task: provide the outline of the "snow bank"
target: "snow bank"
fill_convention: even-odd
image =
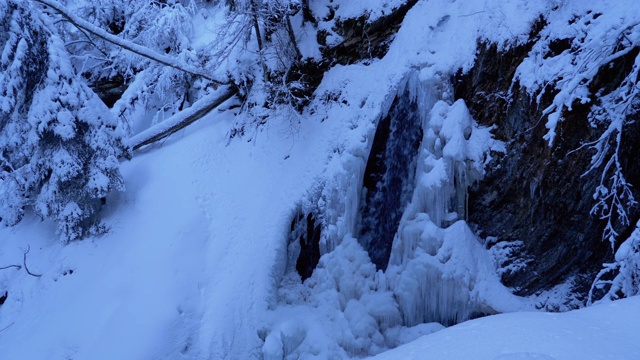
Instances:
[[[640,344],[635,337],[640,329],[640,296],[614,302],[559,314],[543,313],[516,313],[497,315],[469,321],[421,338],[411,343],[372,358],[376,360],[385,360],[400,359],[407,360],[428,358],[454,360],[458,359],[495,360],[568,360],[591,359],[610,359],[631,360],[640,358]]]

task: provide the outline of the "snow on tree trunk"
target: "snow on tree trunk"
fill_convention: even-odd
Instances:
[[[27,3],[11,0],[0,0],[0,25],[3,30],[0,40],[2,51],[0,62],[0,216],[2,224],[9,226],[17,224],[28,209],[57,223],[61,240],[65,242],[77,239],[90,232],[100,230],[95,216],[101,205],[101,199],[112,190],[123,190],[123,182],[119,170],[118,157],[124,149],[121,143],[122,132],[106,107],[72,69],[68,55],[54,28],[38,9]]]
[[[159,124],[135,135],[128,139],[127,143],[132,150],[136,150],[140,148],[165,138],[198,120],[236,94],[237,90],[231,86],[227,86],[207,96],[194,103],[191,107],[180,112]]]

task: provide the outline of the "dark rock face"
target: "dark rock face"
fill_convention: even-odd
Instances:
[[[520,240],[525,243],[521,257],[533,259],[526,270],[504,275],[502,281],[508,286],[515,288],[519,295],[530,295],[563,282],[575,275],[579,275],[575,290],[579,294],[587,294],[591,282],[603,263],[612,260],[612,251],[609,242],[601,240],[605,222],[589,214],[594,204],[593,195],[600,180],[600,170],[583,175],[589,169],[592,152],[586,148],[575,152],[585,141],[596,139],[602,130],[591,128],[587,118],[591,105],[574,104],[573,110],[564,114],[565,120],[558,126],[556,143],[551,147],[543,138],[546,131],[542,110],[550,105],[554,94],[550,88],[537,105],[517,84],[513,85],[511,99],[508,94],[517,67],[528,53],[531,44],[499,53],[494,45],[481,45],[476,64],[470,72],[454,77],[455,99],[465,99],[473,117],[484,126],[496,125],[494,136],[506,143],[507,153],[488,166],[488,172],[484,179],[469,191],[469,221],[477,226],[482,236],[495,236],[500,240]],[[633,124],[625,128],[622,156],[627,179],[634,185],[635,198],[639,198],[640,165],[634,159],[640,149],[639,141],[640,125]],[[602,71],[592,85],[592,93],[609,86],[627,75],[635,54]],[[616,223],[621,239],[632,228]],[[639,216],[635,207],[630,215],[632,227]]]
[[[316,224],[316,220],[313,212],[306,215],[300,214],[291,222],[291,233],[292,241],[299,241],[300,247],[300,253],[296,263],[296,270],[303,281],[311,276],[319,261],[320,257],[320,250],[319,245],[321,234],[321,228],[320,224]]]
[[[326,47],[326,34],[319,32],[318,39],[319,44],[323,46],[321,49],[325,58],[329,60],[330,65],[339,64],[346,65],[354,63],[363,59],[381,58],[386,54],[389,45],[395,34],[399,29],[406,14],[418,1],[416,0],[407,0],[404,4],[393,9],[388,14],[370,22],[367,14],[363,15],[362,17],[337,21],[336,26],[334,30],[344,38],[343,42],[334,47]]]
[[[413,181],[416,164],[416,158],[422,136],[422,125],[418,106],[411,98],[407,91],[395,98],[387,116],[379,122],[365,171],[363,182],[365,193],[361,206],[361,227],[359,241],[368,252],[371,259],[378,269],[386,270],[394,237],[397,231],[404,209],[410,200],[414,185]]]
[[[406,13],[419,1],[415,0],[407,0],[396,8],[391,9],[389,13],[373,21],[369,21],[369,14],[364,14],[358,18],[340,19],[336,20],[334,16],[335,10],[333,5],[329,5],[331,15],[324,19],[317,19],[310,9],[303,6],[303,14],[318,27],[318,23],[334,24],[331,28],[344,39],[341,43],[331,46],[327,44],[327,37],[329,33],[325,30],[318,30],[317,39],[322,55],[322,60],[318,62],[310,59],[300,62],[295,62],[287,74],[287,83],[296,83],[303,84],[303,86],[292,90],[292,95],[296,98],[299,112],[309,103],[308,98],[310,98],[322,80],[326,71],[336,64],[347,65],[359,62],[382,58],[387,52],[390,44],[401,25]]]

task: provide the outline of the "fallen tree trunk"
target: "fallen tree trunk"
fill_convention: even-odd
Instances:
[[[132,151],[136,150],[165,138],[195,122],[233,96],[237,93],[237,88],[230,86],[226,86],[203,98],[197,101],[190,107],[176,114],[164,121],[130,138],[126,143]]]

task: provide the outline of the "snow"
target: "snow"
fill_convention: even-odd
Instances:
[[[544,110],[547,120],[545,125],[548,131],[544,138],[553,144],[559,122],[563,121],[563,109],[571,110],[574,103],[585,103],[590,102],[588,86],[593,80],[600,68],[629,53],[640,40],[640,32],[638,28],[638,18],[627,10],[636,5],[634,1],[604,1],[594,4],[577,1],[563,2],[553,10],[546,13],[547,24],[540,33],[542,40],[537,42],[528,56],[517,69],[517,80],[534,96],[541,97],[549,86],[558,90],[554,96],[552,105]],[[570,45],[571,49],[566,49],[557,55],[550,50],[552,41],[559,41],[571,39]],[[626,42],[625,46],[620,47],[621,42]]]
[[[631,360],[640,358],[640,345],[635,336],[640,330],[640,297],[631,298],[565,313],[515,313],[491,316],[466,322],[423,337],[411,343],[372,358],[372,360],[413,359],[441,359],[454,360],[458,359],[497,360],[554,360],[609,359]]]
[[[320,170],[316,164],[325,162],[315,148],[326,148],[325,139],[314,136],[314,126],[290,136],[288,122],[274,120],[258,140],[249,146],[243,141],[232,142],[228,147],[226,135],[233,122],[229,113],[211,113],[216,122],[204,120],[178,141],[122,164],[128,192],[108,197],[104,223],[111,229],[108,234],[63,246],[53,238],[52,224],[31,218],[13,228],[0,229],[2,262],[21,263],[21,249],[30,244],[32,249],[27,259],[30,269],[42,273],[44,277],[36,279],[14,269],[1,271],[0,287],[9,292],[8,300],[0,308],[0,328],[10,325],[0,335],[0,351],[6,358],[61,359],[70,356],[76,359],[169,358],[182,352],[185,358],[236,358],[237,354],[258,358],[261,342],[256,333],[261,316],[274,297],[275,280],[282,271],[276,266],[285,262],[283,235],[295,204]]]
[[[0,296],[7,290],[8,298],[0,308],[0,355],[8,359],[316,359],[361,357],[383,353],[375,359],[441,358],[446,359],[640,359],[640,349],[633,336],[640,330],[640,298],[623,300],[563,314],[517,312],[472,320],[444,329],[444,325],[467,320],[479,313],[488,314],[531,309],[549,293],[528,300],[513,296],[499,281],[497,271],[516,271],[518,267],[503,268],[511,245],[496,247],[493,256],[466,224],[466,187],[480,179],[493,153],[505,151],[502,143],[492,138],[491,129],[478,126],[463,101],[452,102],[450,75],[473,64],[479,39],[510,47],[527,39],[531,24],[552,2],[509,1],[481,2],[437,0],[419,2],[410,10],[387,55],[377,62],[332,67],[324,76],[307,113],[293,119],[274,109],[265,125],[244,137],[228,138],[238,124],[250,124],[249,114],[215,110],[197,123],[146,149],[121,167],[127,191],[110,195],[102,212],[108,233],[64,246],[53,238],[55,224],[30,216],[14,228],[0,228],[0,267],[21,263],[27,246],[32,248],[26,258],[30,270],[43,276],[38,279],[15,267],[0,270]],[[356,238],[362,179],[378,120],[388,112],[395,96],[407,88],[421,107],[424,131],[411,201],[404,212],[388,272],[377,271]],[[302,283],[294,268],[301,245],[288,241],[292,217],[313,212],[322,214],[321,260],[310,278]],[[136,136],[128,140],[131,145],[171,127],[218,96],[216,91],[194,103],[191,109],[146,130],[134,125]],[[374,20],[400,1],[391,0],[363,5],[352,1],[336,1],[337,16],[345,18],[366,10]],[[318,57],[312,33],[301,37],[301,49],[306,56]],[[194,27],[196,48],[206,49],[211,29]],[[521,67],[521,82],[534,88],[536,82]],[[105,179],[93,176],[91,186],[103,189]],[[221,23],[221,13],[197,15]],[[126,100],[134,99],[142,85],[131,91]]]
[[[357,18],[365,14],[369,15],[367,21],[371,22],[391,12],[392,9],[395,9],[403,5],[406,2],[402,0],[384,0],[376,2],[366,2],[363,4],[356,2],[345,0],[337,0],[332,2],[332,5],[335,9],[336,17],[346,19],[353,18]],[[321,15],[323,10],[326,11],[326,8],[319,7],[316,9]]]

